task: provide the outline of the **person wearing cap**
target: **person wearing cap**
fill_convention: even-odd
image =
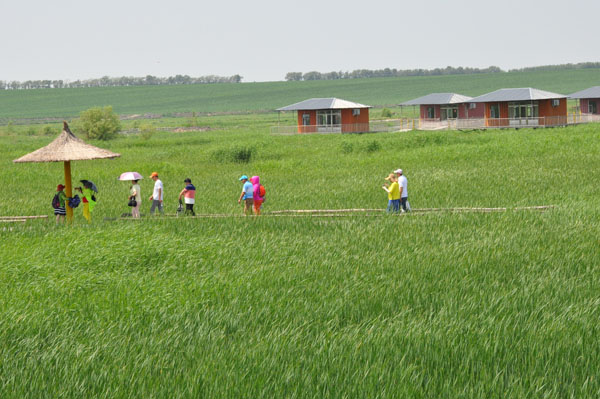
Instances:
[[[403,169],[398,169],[393,172],[397,175],[397,177],[400,193],[400,204],[402,208],[402,212],[410,211],[410,207],[408,204],[407,182],[407,178],[403,174]]]
[[[398,212],[400,204],[400,197],[399,186],[396,177],[394,173],[390,173],[385,179],[391,183],[388,187],[388,183],[385,183],[382,187],[388,194],[388,201],[387,212]]]
[[[186,185],[179,195],[179,201],[181,201],[181,198],[184,197],[186,207],[185,214],[190,214],[195,217],[195,213],[193,209],[195,201],[195,187],[192,183],[190,178],[186,178],[183,182],[187,184]]]
[[[56,216],[56,222],[58,225],[61,221],[64,222],[66,213],[66,201],[67,197],[64,191],[65,186],[62,184],[58,184],[56,192],[57,190],[56,196],[58,201],[57,205],[60,205],[54,209],[54,213]]]
[[[244,213],[246,216],[252,213],[253,202],[253,198],[254,192],[252,183],[247,180],[249,180],[247,175],[242,175],[239,179],[243,184],[242,191],[238,200],[238,205],[244,199]]]
[[[164,195],[163,184],[159,178],[157,172],[152,172],[150,178],[155,181],[153,193],[148,200],[152,201],[150,212],[153,215],[157,207],[161,214],[164,214],[163,205],[163,199]]]

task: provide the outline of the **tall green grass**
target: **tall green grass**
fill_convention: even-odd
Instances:
[[[92,225],[86,225],[77,211],[75,225],[69,228],[44,221],[0,225],[0,396],[4,398],[107,397],[215,398],[262,397],[564,398],[597,398],[600,392],[599,300],[600,271],[598,195],[600,130],[594,125],[555,129],[454,132],[415,132],[398,134],[269,136],[261,126],[236,128],[234,123],[224,130],[177,134],[157,133],[148,141],[132,135],[102,145],[123,155],[114,161],[73,162],[74,177],[94,180],[101,190]],[[505,213],[356,216],[339,218],[281,217],[200,219],[180,218],[104,221],[126,211],[127,184],[115,179],[122,171],[159,172],[165,184],[167,212],[173,212],[184,177],[191,177],[198,190],[196,212],[242,214],[237,202],[240,174],[259,174],[268,190],[265,210],[363,207],[384,208],[388,197],[380,187],[387,172],[402,166],[409,180],[409,194],[412,207],[558,205],[548,212],[509,211]],[[49,213],[53,190],[63,172],[60,164],[15,165],[9,161],[48,142],[51,138],[17,135],[0,138],[0,215]],[[250,146],[257,149],[247,164],[211,157],[217,151]],[[142,180],[143,197],[149,197],[152,183]]]

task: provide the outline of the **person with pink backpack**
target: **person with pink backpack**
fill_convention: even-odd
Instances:
[[[266,191],[263,185],[260,184],[260,176],[253,176],[250,180],[253,186],[253,202],[254,214],[258,216],[261,212],[261,207],[264,202],[265,198]]]

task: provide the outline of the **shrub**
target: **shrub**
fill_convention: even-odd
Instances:
[[[121,128],[121,124],[118,115],[113,110],[112,106],[107,106],[103,108],[99,107],[91,108],[85,111],[81,112],[80,117],[82,130],[84,131],[88,139],[108,140],[114,138]]]
[[[393,114],[390,109],[384,108],[381,113],[381,116],[385,118],[390,118],[394,115]]]
[[[237,148],[234,148],[231,153],[233,161],[239,163],[249,163],[251,159],[253,151],[253,149],[249,147],[241,147]]]
[[[147,123],[146,124],[142,124],[140,127],[140,134],[141,138],[145,140],[149,140],[154,134],[156,132],[156,128],[151,124]]]
[[[353,152],[353,144],[349,142],[342,142],[341,147],[341,149],[342,153],[347,154]]]
[[[42,132],[43,135],[50,136],[54,135],[58,132],[50,126],[48,125],[47,125],[43,127]]]
[[[365,149],[366,151],[366,152],[370,153],[378,151],[381,149],[381,146],[379,142],[375,140],[372,140],[367,144]]]
[[[234,147],[227,149],[221,149],[217,150],[212,153],[211,158],[216,161],[223,162],[245,163],[249,163],[253,155],[255,155],[255,150],[251,147],[239,146],[241,147]]]
[[[28,127],[26,131],[26,135],[31,136],[37,135],[36,134],[36,129],[33,127]]]

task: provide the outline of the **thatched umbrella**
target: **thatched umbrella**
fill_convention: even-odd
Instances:
[[[36,162],[64,162],[65,189],[65,193],[68,198],[72,198],[71,171],[70,161],[115,158],[121,156],[119,154],[93,146],[76,137],[70,130],[68,125],[65,121],[63,130],[59,136],[48,145],[26,155],[13,161],[14,163]],[[73,209],[66,205],[67,220],[71,221],[73,217]]]

